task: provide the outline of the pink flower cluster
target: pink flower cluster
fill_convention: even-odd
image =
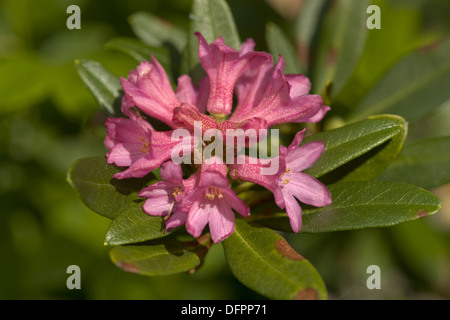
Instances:
[[[194,138],[189,141],[173,139],[173,131],[181,128],[194,131],[194,122],[201,122],[203,130],[214,129],[226,134],[227,129],[266,129],[277,124],[295,122],[319,122],[329,109],[318,95],[309,95],[310,82],[304,75],[283,75],[285,64],[281,55],[275,67],[271,54],[254,51],[254,41],[249,39],[243,43],[239,51],[227,46],[221,37],[209,45],[200,33],[196,33],[199,43],[199,60],[207,74],[196,88],[187,74],[178,77],[178,86],[174,92],[164,69],[153,56],[150,62],[145,61],[129,73],[128,79],[120,78],[125,94],[122,101],[122,111],[126,117],[108,118],[106,122],[107,135],[105,141],[108,163],[127,168],[113,176],[118,179],[143,177],[159,167],[162,180],[143,189],[138,196],[146,198],[142,209],[149,215],[164,217],[168,230],[185,224],[188,232],[195,237],[199,237],[208,223],[212,239],[216,244],[233,234],[235,217],[233,210],[247,218],[251,211],[230,187],[230,179],[253,182],[262,186],[273,192],[276,203],[281,209],[285,208],[294,232],[300,232],[302,210],[297,200],[315,206],[325,206],[331,203],[331,195],[324,185],[302,171],[309,167],[318,159],[325,149],[322,142],[314,142],[300,146],[304,135],[304,130],[298,133],[289,147],[280,146],[278,173],[264,176],[261,171],[266,165],[263,161],[240,155],[240,161],[228,165],[215,156],[204,160],[200,166],[191,167],[197,170],[188,177],[183,178],[182,166],[171,161],[171,151],[183,142],[188,150],[194,150]],[[156,131],[141,113],[163,122],[174,130]],[[234,94],[237,102],[232,113]]]

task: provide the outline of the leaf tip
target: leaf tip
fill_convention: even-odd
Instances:
[[[127,272],[136,273],[140,273],[139,267],[138,269],[135,265],[134,265],[128,262],[120,261],[119,261],[115,263],[119,268]]]

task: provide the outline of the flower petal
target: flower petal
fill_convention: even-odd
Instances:
[[[169,181],[173,183],[177,183],[181,184],[183,175],[181,165],[175,163],[171,161],[167,161],[161,165],[160,173],[161,179],[165,181]]]
[[[208,102],[210,87],[210,82],[208,76],[204,76],[199,82],[199,86],[196,104],[195,105],[201,114],[202,113],[206,113],[207,106]]]
[[[186,229],[193,237],[198,238],[201,234],[203,230],[208,222],[210,211],[214,210],[209,202],[204,203],[199,201],[204,199],[203,195],[198,196],[196,201],[194,201],[190,208],[187,218],[186,223]]]
[[[314,111],[306,114],[292,121],[299,123],[316,123],[321,121],[329,110],[330,110],[330,107],[323,105],[315,112]]]
[[[291,75],[285,75],[285,77],[291,87],[290,90],[290,95],[291,99],[293,99],[299,96],[306,95],[308,94],[311,88],[311,83],[309,79],[305,76],[300,74],[296,75],[295,75],[289,74]]]
[[[285,203],[286,208],[286,212],[289,218],[291,227],[294,232],[297,233],[300,231],[302,223],[302,211],[301,207],[295,198],[291,195],[289,193],[283,192],[284,203]]]
[[[148,115],[164,122],[170,126],[172,126],[173,109],[180,104],[174,93],[167,75],[162,67],[156,59],[152,55],[151,62],[145,61],[138,66],[137,71],[130,72],[128,80],[121,77],[121,83],[126,95],[132,99],[135,105]]]
[[[175,203],[173,197],[170,196],[165,189],[160,189],[155,191],[151,196],[148,196],[146,201],[144,202],[143,209],[147,214],[155,216],[165,216],[169,214],[172,210]]]
[[[294,171],[302,171],[306,169],[311,167],[319,158],[325,150],[324,142],[320,141],[315,141],[299,147],[289,152],[286,157],[286,167],[287,167]]]
[[[269,126],[282,123],[292,122],[305,119],[309,119],[318,113],[323,106],[323,102],[321,97],[317,95],[304,95],[298,96],[292,99],[290,95],[290,90],[291,86],[286,78],[283,74],[285,62],[281,56],[274,70],[269,84],[264,91],[263,96],[258,104],[246,114],[241,114],[237,120],[235,117],[229,119],[235,121],[240,121],[251,118],[262,118],[266,120]]]
[[[230,165],[230,175],[233,179],[237,180],[246,181],[252,182],[260,185],[273,192],[276,188],[275,175],[263,175],[261,170],[269,165],[263,164],[260,159],[258,159],[242,155],[240,155],[235,159],[235,163]]]
[[[242,55],[248,52],[250,52],[254,51],[255,43],[254,39],[248,38],[241,46],[239,50],[239,54]]]
[[[306,204],[312,205],[317,207],[321,207],[326,206],[330,204],[332,200],[331,194],[325,185],[319,181],[312,177],[304,173],[300,172],[294,172],[285,177],[289,179],[289,184],[284,185],[284,189],[294,196],[300,201]]]
[[[152,131],[148,141],[144,142],[144,149],[141,150],[141,157],[135,156],[135,157],[127,170],[115,174],[114,177],[120,179],[135,177],[139,178],[144,176],[162,165],[161,164],[171,158],[172,149],[178,146],[182,143],[188,143],[181,139],[172,139],[172,131],[166,131],[162,132],[156,131]],[[115,158],[111,158],[113,153],[117,147],[116,145],[108,157],[109,163],[116,163],[117,165]],[[192,144],[192,141],[188,141],[189,144]],[[124,154],[120,155],[124,157]]]
[[[250,214],[250,208],[244,203],[242,199],[241,199],[236,195],[232,189],[228,188],[228,189],[222,191],[224,195],[224,197],[222,201],[225,201],[229,206],[240,214],[245,217],[248,217]]]
[[[263,98],[265,90],[269,84],[271,79],[273,64],[271,57],[269,57],[266,62],[262,63],[259,67],[249,68],[244,72],[237,82],[236,85],[237,106],[230,117],[230,121],[239,121],[239,119],[258,105]]]
[[[197,93],[195,88],[190,77],[187,75],[181,75],[178,79],[178,87],[175,93],[176,96],[179,102],[183,103],[187,103],[192,105],[196,105],[197,101]]]
[[[195,122],[201,123],[201,131],[203,134],[206,130],[213,129],[217,129],[218,125],[216,121],[211,117],[207,115],[200,113],[198,109],[188,104],[184,103],[174,109],[173,118],[173,125],[180,128],[185,128],[193,132],[195,127]]]
[[[247,45],[244,47],[242,55],[231,47],[225,45],[222,37],[209,45],[199,32],[195,33],[199,41],[199,59],[209,78],[210,82],[210,87],[207,111],[213,114],[218,114],[227,115],[231,113],[233,96],[233,89],[237,80],[240,76],[251,63],[261,63],[267,58],[266,54],[252,51],[248,51]]]
[[[107,134],[105,141],[105,147],[111,151],[107,155],[107,160],[109,164],[115,164],[119,166],[129,166],[134,162],[146,155],[150,139],[151,131],[151,126],[146,121],[139,117],[135,117],[135,120],[123,118],[108,118],[105,123]]]
[[[225,189],[229,188],[229,182],[226,177],[227,171],[227,167],[220,158],[216,157],[212,157],[212,158],[205,160],[201,167],[201,173],[199,186],[205,188],[211,186],[215,186],[221,189]]]
[[[187,213],[183,211],[174,209],[176,210],[175,211],[166,222],[165,224],[166,228],[166,231],[180,226],[185,224],[187,217]]]
[[[223,199],[214,202],[218,204],[212,207],[209,216],[209,227],[212,239],[214,243],[218,243],[228,237],[234,232],[235,224],[235,218],[234,214],[229,205]]]
[[[298,148],[303,140],[306,129],[306,128],[298,132],[297,133],[294,138],[293,140],[287,149],[287,154],[291,153],[292,152]]]

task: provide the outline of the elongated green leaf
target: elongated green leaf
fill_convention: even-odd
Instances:
[[[398,123],[400,130],[394,137],[385,143],[377,147],[361,157],[358,161],[358,166],[344,176],[340,181],[347,181],[370,180],[374,179],[386,169],[398,156],[402,148],[408,132],[408,124],[403,118],[391,115],[384,115],[371,117],[368,119],[390,119],[393,121]]]
[[[131,15],[129,19],[129,22],[136,35],[146,44],[152,47],[157,47],[172,46],[176,48],[180,54],[186,44],[186,34],[184,30],[176,27],[168,22],[163,20],[156,16],[145,12],[138,12]]]
[[[239,218],[236,222],[236,228],[233,234],[223,242],[226,258],[231,270],[238,280],[251,289],[267,297],[274,299],[326,299],[327,295],[325,286],[319,274],[309,262],[300,255],[287,243],[285,239],[273,231],[261,226],[251,225]]]
[[[131,245],[114,247],[110,252],[110,257],[114,264],[125,271],[144,275],[153,276],[167,275],[177,273],[189,271],[194,269],[199,266],[207,248],[205,245],[178,242],[174,239],[165,239],[149,242],[144,245]]]
[[[104,66],[97,62],[89,60],[76,60],[76,67],[79,75],[104,110],[111,116],[116,116],[120,114],[121,99],[122,91],[121,85],[118,77],[109,72]]]
[[[148,61],[150,60],[150,55],[153,55],[162,65],[166,70],[170,70],[170,66],[169,51],[165,48],[150,47],[144,44],[138,40],[131,38],[120,37],[122,38],[115,38],[106,43],[106,48],[113,49],[124,53],[128,55],[137,61],[137,62]]]
[[[298,47],[299,59],[302,70],[306,70],[310,62],[312,48],[314,39],[317,34],[318,28],[320,24],[322,15],[326,4],[329,0],[306,0],[304,3],[296,20],[295,27],[296,42]]]
[[[238,50],[241,44],[237,29],[230,9],[225,0],[194,0],[192,10],[191,36],[195,32],[201,32],[202,34],[208,42],[213,42],[220,36],[224,38],[226,44]],[[198,51],[196,45],[195,47],[195,55]]]
[[[390,113],[397,114],[403,117],[408,121],[413,121],[418,120],[426,114],[442,104],[450,98],[450,92],[448,89],[448,83],[450,83],[450,56],[448,53],[450,50],[450,38],[445,41],[438,43],[433,47],[411,53],[400,61],[383,76],[365,98],[360,103],[352,115],[351,119],[359,119],[375,113]]]
[[[370,0],[362,0],[358,1],[348,0],[337,0],[334,4],[329,6],[318,40],[317,52],[315,54],[316,59],[313,65],[312,75],[313,91],[320,94],[330,80],[333,84],[331,97],[335,96],[342,90],[357,64],[364,47],[366,41],[367,33],[366,21],[368,17],[366,11],[371,2]]]
[[[138,200],[137,194],[149,181],[152,177],[151,176],[141,179],[130,179],[118,180],[111,177],[120,170],[106,163],[105,157],[91,157],[78,160],[70,169],[68,173],[67,179],[70,184],[78,193],[82,200],[89,208],[97,213],[110,219],[116,218],[122,210],[138,205],[134,201]]]
[[[387,181],[395,181],[413,184],[428,189],[440,186],[450,182],[450,137],[441,137],[422,140],[405,146],[400,155],[378,178],[378,180]]]
[[[222,37],[227,45],[237,50],[241,47],[241,43],[231,10],[225,0],[194,0],[192,8],[190,30],[188,40],[188,47],[184,53],[184,59],[183,72],[189,73],[193,73],[194,79],[199,80],[200,75],[198,55],[198,41],[194,34],[196,32],[200,32],[205,38],[208,43],[214,42],[217,38]]]
[[[381,77],[398,61],[412,51],[424,44],[423,25],[423,16],[419,9],[413,9],[421,4],[411,2],[406,5],[399,5],[395,1],[385,0],[373,0],[372,4],[379,6],[381,13],[381,29],[369,30],[365,47],[357,66],[345,87],[338,96],[333,97],[334,106],[339,105],[333,110],[338,111],[343,107],[347,108],[342,113],[355,109],[362,100],[370,91]]]
[[[304,143],[315,141],[323,141],[325,145],[326,150],[314,165],[305,172],[315,177],[320,177],[384,144],[398,135],[403,135],[404,126],[404,122],[397,117],[387,116],[379,116],[372,119],[365,120],[350,124],[340,128],[315,134],[304,139]],[[360,180],[369,180],[383,171],[398,153],[399,146],[400,142],[393,141],[392,151],[389,143],[383,147],[387,149],[386,154],[379,150],[377,154],[369,154],[369,158],[362,158],[360,163],[356,164],[360,167],[359,175],[351,174],[351,172],[343,172],[339,174],[339,179],[347,174],[351,175],[347,179],[354,178]],[[379,160],[370,158],[378,155]],[[355,165],[345,169],[350,169],[355,169]]]
[[[302,68],[300,67],[299,60],[297,53],[294,47],[291,42],[281,29],[280,27],[273,23],[268,23],[266,27],[266,40],[269,50],[273,56],[275,62],[278,60],[278,55],[281,55],[284,59],[286,64],[285,69],[285,73],[292,74],[302,73]]]
[[[322,208],[304,209],[301,232],[312,233],[359,229],[373,227],[385,227],[431,215],[437,212],[441,206],[440,200],[433,194],[416,186],[402,183],[384,182],[364,182],[345,182],[328,186],[331,193],[333,201],[331,205]],[[287,215],[283,213],[253,216],[252,219],[258,223],[269,227],[288,232],[292,232]]]
[[[142,202],[139,202],[124,208],[111,224],[106,234],[105,245],[119,245],[136,243],[159,238],[169,235],[165,231],[164,221],[161,217],[151,216],[145,213],[142,208]]]

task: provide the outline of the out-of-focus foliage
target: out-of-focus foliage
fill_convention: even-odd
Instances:
[[[0,147],[0,249],[4,255],[0,269],[0,299],[232,299],[260,297],[237,282],[226,264],[222,246],[212,246],[201,269],[192,275],[181,274],[158,277],[145,277],[123,272],[113,265],[108,256],[109,248],[104,247],[104,235],[110,227],[110,221],[93,213],[85,207],[66,181],[66,169],[77,159],[87,156],[102,156],[105,152],[103,145],[105,115],[78,75],[74,61],[101,61],[115,76],[125,76],[142,57],[131,57],[121,52],[137,52],[132,25],[140,16],[135,12],[146,12],[168,21],[181,30],[187,30],[192,2],[184,0],[76,1],[81,9],[81,30],[66,29],[67,8],[73,1],[49,0],[0,0]],[[322,234],[303,234],[286,238],[312,263],[322,276],[332,299],[373,298],[450,298],[450,217],[449,188],[436,191],[443,202],[443,209],[435,216],[385,229],[374,229]],[[395,88],[376,85],[384,77],[402,89],[403,83],[395,78],[399,74],[388,74],[387,70],[408,70],[407,60],[418,63],[422,61],[413,51],[420,47],[432,48],[435,41],[450,33],[448,0],[374,0],[382,9],[382,30],[367,31],[365,46],[355,49],[343,40],[342,45],[361,59],[349,62],[339,57],[335,60],[339,65],[331,73],[335,75],[343,74],[348,80],[338,86],[338,92],[330,90],[332,112],[324,125],[330,128],[339,126],[350,113],[357,119],[359,110],[367,110],[374,105],[367,94],[373,89],[388,94]],[[297,44],[300,55],[305,50],[303,41],[315,46],[321,37],[338,30],[327,27],[317,34],[301,27],[315,29],[314,20],[308,23],[287,21],[266,2],[258,0],[228,0],[241,39],[255,38],[257,50],[286,51],[291,53],[293,48],[285,45],[283,38]],[[404,162],[420,171],[420,164],[407,162],[417,154],[417,140],[438,136],[450,135],[450,102],[443,103],[441,91],[428,99],[434,101],[433,110],[419,109],[410,120],[407,109],[403,115],[409,123],[409,132],[404,152],[385,174],[396,175]],[[380,265],[382,272],[382,290],[371,290],[366,287],[367,267],[373,264]],[[66,286],[66,267],[74,264],[81,267],[81,290],[68,290]],[[314,57],[308,57],[310,64],[301,59],[292,69],[303,68],[311,77],[322,67],[314,65]],[[438,87],[445,88],[449,64],[445,62],[438,75],[429,75]],[[393,97],[383,110],[406,110],[403,106],[396,106]],[[315,83],[317,92],[324,92],[327,78]],[[423,100],[436,86],[418,86],[417,90],[424,90]],[[176,58],[163,62],[166,68],[178,68]],[[423,183],[428,187],[439,178],[439,173],[429,172],[437,178]],[[428,162],[432,165],[440,159],[434,155]],[[147,46],[159,46],[154,38]],[[121,37],[122,41],[109,42],[114,37]],[[303,1],[304,9],[311,0]],[[339,17],[330,16],[330,23]],[[430,146],[429,153],[437,154]],[[176,57],[176,49],[169,56]],[[351,73],[348,64],[355,68]]]

